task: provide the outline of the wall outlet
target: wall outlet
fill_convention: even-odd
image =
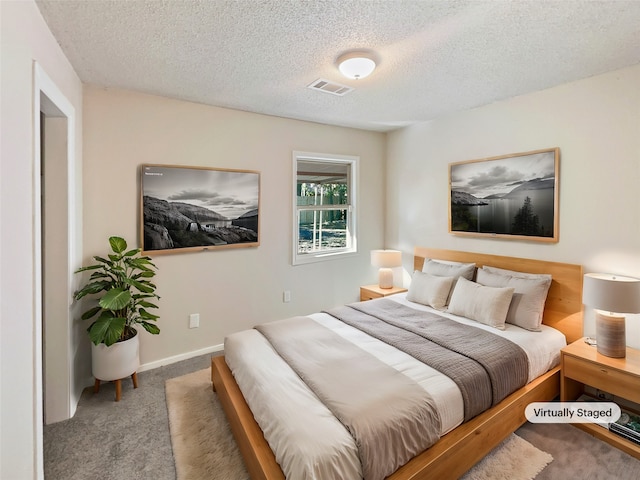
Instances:
[[[199,326],[199,322],[200,318],[198,313],[194,314],[190,314],[189,319],[189,328],[198,328]]]
[[[598,399],[608,401],[613,401],[613,395],[607,392],[600,390],[596,390],[596,394]]]
[[[283,302],[285,303],[289,303],[291,300],[291,292],[287,290],[283,292]]]

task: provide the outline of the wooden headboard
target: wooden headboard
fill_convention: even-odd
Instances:
[[[552,283],[549,290],[544,310],[543,323],[563,332],[567,339],[567,344],[583,337],[583,318],[582,291],[583,271],[580,265],[504,256],[420,247],[414,247],[414,270],[422,270],[425,258],[440,260],[468,263],[474,262],[478,268],[486,265],[520,272],[550,274],[552,278]]]

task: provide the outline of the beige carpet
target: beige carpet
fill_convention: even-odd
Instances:
[[[210,370],[206,369],[166,381],[166,395],[172,444],[178,480],[199,480],[205,478],[215,480],[244,480],[249,478],[225,417],[217,398],[211,387]],[[533,479],[554,458],[513,434],[464,476],[463,480],[526,480]]]

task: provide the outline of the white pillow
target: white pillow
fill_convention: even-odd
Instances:
[[[454,280],[452,277],[441,277],[435,276],[419,271],[414,271],[407,295],[407,299],[411,301],[432,307],[436,309],[444,309]]]
[[[490,269],[484,267],[477,272],[477,282],[483,285],[495,287],[514,287],[514,292],[505,322],[516,325],[531,331],[540,331],[546,298],[551,282],[551,275],[523,274],[519,272],[513,272],[524,276],[514,276],[504,273],[496,273]]]
[[[449,303],[448,312],[454,314],[462,316],[496,328],[501,330],[505,329],[505,321],[514,290],[512,287],[499,288],[484,286],[461,277],[456,284]]]

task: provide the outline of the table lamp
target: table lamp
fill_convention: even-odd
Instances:
[[[584,275],[583,288],[583,304],[595,308],[596,330],[596,340],[598,353],[615,358],[624,358],[626,354],[625,314],[633,314],[640,313],[640,279],[610,274],[590,273]]]
[[[401,251],[395,250],[373,250],[371,253],[371,264],[376,267],[379,267],[379,288],[388,289],[393,287],[393,273],[392,268],[402,266],[402,256]]]

